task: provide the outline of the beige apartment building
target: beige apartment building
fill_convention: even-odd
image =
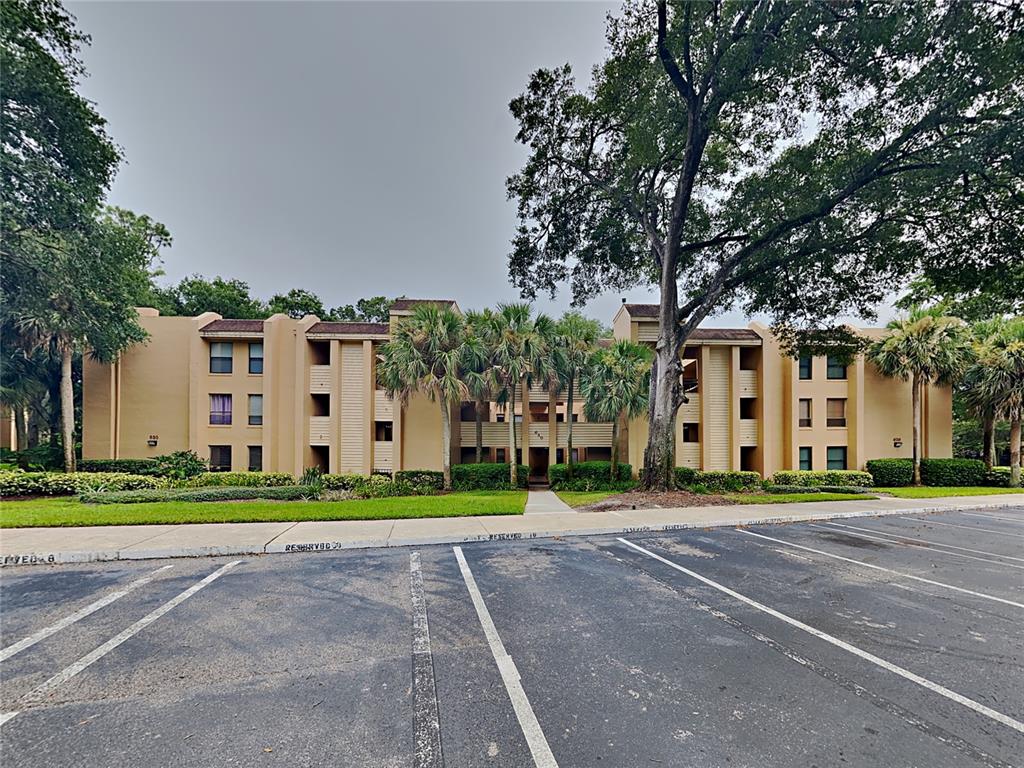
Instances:
[[[139,309],[140,321],[151,337],[108,366],[85,358],[83,377],[83,458],[146,458],[188,448],[209,459],[214,470],[300,472],[313,465],[331,473],[387,473],[404,469],[441,469],[441,418],[436,404],[417,396],[402,408],[377,386],[375,368],[380,346],[388,340],[391,327],[423,300],[401,299],[392,305],[390,323],[322,322],[312,315],[297,320],[278,314],[264,321],[224,319],[212,312],[195,317],[161,317],[154,309]],[[827,358],[792,359],[782,355],[768,328],[753,323],[746,329],[699,329],[684,348],[684,387],[688,398],[677,418],[677,464],[708,470],[751,469],[769,475],[779,469],[861,468],[869,458],[910,456],[911,414],[909,384],[883,378],[860,357],[848,367]],[[543,477],[549,464],[564,461],[569,419],[573,420],[573,442],[577,460],[609,459],[613,425],[585,421],[579,396],[568,414],[565,394],[523,384],[512,415],[492,401],[482,411],[484,461],[508,460],[508,417],[516,422],[517,458],[530,466],[532,476]],[[947,388],[929,387],[925,399],[924,454],[938,457],[951,456],[951,393]],[[623,304],[613,321],[614,336],[652,344],[657,338],[656,306]],[[476,404],[467,401],[453,411],[452,462],[475,462]],[[620,457],[639,468],[647,436],[646,420],[637,418],[620,430]]]

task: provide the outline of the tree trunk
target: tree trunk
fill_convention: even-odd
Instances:
[[[921,485],[921,470],[920,466],[921,450],[920,442],[921,424],[921,375],[915,372],[912,381],[912,446],[913,468],[913,483],[916,487]]]
[[[512,489],[517,488],[516,436],[515,434],[516,428],[514,416],[515,396],[515,392],[518,382],[508,384],[508,391],[509,395],[506,414],[508,423],[509,441],[509,454],[508,458],[510,466],[510,482]]]
[[[483,439],[483,423],[482,419],[483,399],[477,399],[475,407],[475,444],[476,464],[482,463]]]
[[[995,463],[996,450],[995,439],[995,421],[994,414],[990,412],[986,412],[982,418],[983,428],[983,458],[987,469],[991,470]]]
[[[567,397],[567,411],[566,415],[567,427],[567,444],[565,460],[566,462],[566,476],[570,481],[573,477],[573,383],[576,377],[570,377],[570,382]],[[557,443],[557,434],[556,436],[556,445]]]
[[[76,468],[74,434],[75,423],[74,416],[74,403],[72,377],[72,351],[69,344],[64,344],[61,351],[61,384],[60,388],[61,400],[62,432],[65,468],[65,472],[74,472]]]
[[[617,416],[612,422],[612,439],[611,450],[610,473],[610,480],[613,484],[617,480],[618,468],[618,426],[619,420]]]
[[[444,399],[439,397],[441,405],[442,419],[442,460],[443,486],[444,490],[448,491],[452,490],[451,469],[451,419],[450,406]]]
[[[680,371],[677,347],[673,340],[663,343],[659,341],[651,373],[650,398],[648,411],[649,429],[648,443],[644,453],[644,466],[641,481],[646,490],[668,490],[674,487],[674,433]]]
[[[1010,431],[1010,447],[1011,487],[1021,487],[1021,457],[1022,421],[1019,413],[1017,418],[1011,420]]]
[[[24,407],[16,407],[12,409],[12,416],[15,425],[16,447],[16,451],[21,451],[29,447],[28,442],[28,432],[27,415]]]

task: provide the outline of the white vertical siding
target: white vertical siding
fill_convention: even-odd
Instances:
[[[360,473],[364,471],[364,432],[370,428],[364,421],[365,401],[365,385],[366,373],[363,367],[363,356],[362,345],[343,343],[341,347],[341,376],[342,386],[339,418],[340,432],[339,472],[344,473]]]
[[[704,468],[710,470],[728,470],[730,466],[730,388],[731,348],[723,346],[715,346],[710,349],[710,365],[704,373],[704,396],[708,401],[710,417],[709,423],[705,425],[704,433],[708,448],[709,467]]]

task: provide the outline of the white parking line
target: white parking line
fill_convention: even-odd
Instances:
[[[21,701],[27,703],[37,703],[60,686],[80,673],[91,665],[196,593],[207,586],[242,561],[233,561],[220,568],[148,614],[117,635],[101,645],[22,697]],[[8,712],[0,716],[0,724],[10,720],[18,712]]]
[[[993,529],[982,528],[975,526],[966,526],[939,521],[928,518],[900,517],[896,519],[901,519],[928,525],[936,525],[956,528],[980,532],[992,533],[1003,536],[1009,536],[1017,538],[1024,538],[1024,534],[1019,534],[1000,531]]]
[[[846,531],[839,531],[825,526],[812,523],[808,526],[835,534],[841,533],[848,536],[880,542],[890,545],[900,543],[936,554],[944,555],[979,561],[987,564],[1019,569],[1024,569],[1024,566],[994,560],[942,549],[937,549],[931,546],[910,541],[894,541],[890,539],[871,535]]]
[[[549,745],[523,688],[518,671],[513,660],[507,653],[464,556],[461,547],[455,546],[453,550],[485,635],[495,660],[537,768],[557,768],[557,763],[550,749]]]
[[[775,542],[791,547],[825,556],[871,569],[876,570],[935,586],[1024,609],[1024,604],[960,587],[901,572],[873,564],[798,544],[744,529],[736,529],[738,532]]]
[[[980,513],[961,512],[960,514],[966,515],[974,517],[979,517],[989,519],[1005,521],[1024,524],[1024,517],[1013,517],[999,516]]]
[[[778,611],[741,594],[729,588],[650,551],[623,538],[617,538],[620,542],[639,552],[681,572],[727,595],[769,615],[901,677],[1019,732],[1024,734],[1024,723],[957,693],[939,684],[918,675]]]
[[[413,698],[415,761],[416,768],[443,768],[444,764],[441,744],[439,714],[422,572],[419,551],[410,553],[410,591],[413,627],[412,647],[413,651]]]
[[[875,529],[870,529],[846,524],[830,522],[824,524],[854,530],[856,530],[897,539],[919,542],[932,546],[936,546],[963,551],[995,558],[1006,559],[1024,563],[1024,558],[1020,558],[1011,556],[993,553],[986,551],[938,542],[918,537],[892,533]]]
[[[68,615],[54,624],[44,628],[29,636],[5,648],[0,651],[0,663],[9,658],[112,603],[153,580],[158,573],[173,567],[172,565],[166,565],[145,576],[140,578],[92,603]]]

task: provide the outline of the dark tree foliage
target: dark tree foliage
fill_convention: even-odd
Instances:
[[[696,326],[707,316],[732,307],[773,317],[776,331],[792,349],[851,348],[856,341],[831,319],[842,314],[872,318],[874,306],[916,274],[944,275],[973,261],[984,274],[995,274],[1020,259],[1024,45],[1024,14],[1018,4],[972,0],[834,3],[763,0],[651,3],[637,0],[608,22],[608,56],[585,91],[578,88],[568,66],[537,71],[510,106],[530,155],[523,169],[508,180],[508,195],[517,202],[520,222],[509,259],[511,279],[527,297],[568,282],[578,303],[603,290],[655,283],[660,287],[660,325],[649,402],[650,435],[642,475],[649,488],[672,485],[674,418],[681,402],[679,352]]]

